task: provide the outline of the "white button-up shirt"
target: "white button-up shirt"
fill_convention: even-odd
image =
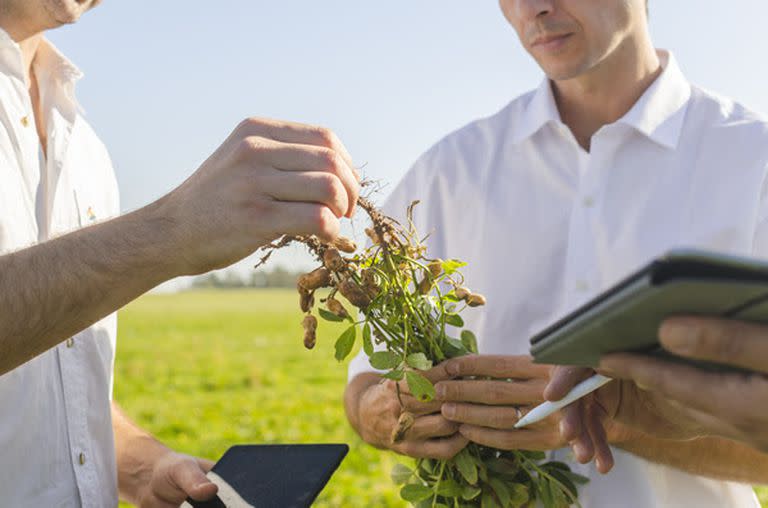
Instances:
[[[670,54],[661,52],[665,70],[623,118],[600,129],[592,138],[590,153],[581,148],[560,118],[549,82],[518,98],[494,116],[476,121],[446,137],[425,153],[396,188],[385,207],[390,214],[402,218],[410,201],[420,199],[414,218],[422,234],[431,233],[427,243],[432,257],[455,257],[470,263],[464,270],[469,287],[488,296],[487,307],[466,312],[467,327],[476,332],[482,354],[528,354],[530,337],[549,323],[593,297],[654,257],[673,247],[690,246],[737,254],[764,256],[768,254],[768,200],[766,180],[768,169],[768,123],[738,104],[689,85]],[[602,476],[591,466],[576,465],[563,450],[554,454],[592,479],[580,491],[584,508],[739,507],[759,506],[750,486],[703,478],[615,449],[616,465],[610,475]],[[350,364],[350,378],[371,368],[362,353]]]
[[[110,409],[117,317],[111,315],[70,339],[0,377],[0,505],[18,507],[108,507],[117,505],[117,479]],[[42,42],[34,63],[47,129],[47,153],[42,153],[23,67],[21,49],[6,33],[0,30],[0,255],[24,248],[63,233],[119,213],[117,188],[110,159],[104,147],[79,113],[74,96],[74,86],[81,73],[47,41]]]

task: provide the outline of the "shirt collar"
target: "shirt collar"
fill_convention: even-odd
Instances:
[[[59,81],[64,84],[69,83],[75,83],[84,76],[78,67],[62,54],[51,42],[44,38],[41,41],[33,64],[39,80],[48,79],[54,79]]]
[[[682,73],[673,54],[669,51],[659,50],[658,53],[662,63],[663,71],[635,104],[617,123],[622,123],[635,129],[650,139],[668,148],[676,148],[684,121],[686,111],[691,95],[691,86]],[[517,127],[513,137],[514,141],[518,143],[532,136],[549,122],[562,123],[549,80],[545,78],[533,94],[524,111],[521,122]]]
[[[562,123],[552,90],[550,80],[545,78],[533,93],[529,101],[525,107],[520,123],[515,125],[515,131],[513,135],[513,142],[519,143],[532,136],[538,132],[543,126],[551,122]]]
[[[668,148],[676,148],[679,140],[687,108],[691,95],[691,86],[682,73],[674,57],[671,52],[660,50],[659,54],[663,67],[662,72],[631,109],[618,122],[632,127],[654,141]]]
[[[39,83],[55,88],[59,88],[64,91],[64,99],[69,102],[74,109],[79,109],[74,93],[74,85],[84,74],[48,40],[44,37],[40,42],[33,65]],[[0,28],[0,67],[24,82],[23,60],[20,46],[10,36],[6,31]]]

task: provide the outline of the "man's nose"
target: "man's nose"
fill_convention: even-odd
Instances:
[[[518,18],[527,21],[531,21],[539,17],[542,17],[552,13],[555,7],[555,0],[517,0],[516,7]]]

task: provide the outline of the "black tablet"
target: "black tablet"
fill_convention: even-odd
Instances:
[[[183,506],[198,508],[300,508],[309,507],[324,487],[349,450],[346,444],[301,444],[297,445],[239,445],[230,447],[207,475],[220,488],[216,498],[206,502],[196,502],[189,500]]]
[[[537,363],[544,363],[595,367],[602,355],[611,352],[640,352],[668,356],[659,346],[657,334],[660,324],[665,318],[677,315],[696,315],[717,316],[756,322],[768,322],[768,263],[753,259],[697,250],[674,250],[643,267],[616,285],[545,329],[531,339],[531,353]],[[704,367],[717,369],[724,368],[714,364],[694,362]]]

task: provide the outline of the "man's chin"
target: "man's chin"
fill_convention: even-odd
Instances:
[[[585,73],[586,70],[584,65],[577,65],[572,62],[565,62],[561,63],[554,63],[544,64],[540,63],[540,66],[548,78],[553,81],[564,81],[576,78]]]
[[[69,25],[77,22],[85,12],[89,10],[100,2],[96,1],[90,2],[79,2],[75,0],[60,0],[52,3],[50,10],[53,19],[57,25]]]

